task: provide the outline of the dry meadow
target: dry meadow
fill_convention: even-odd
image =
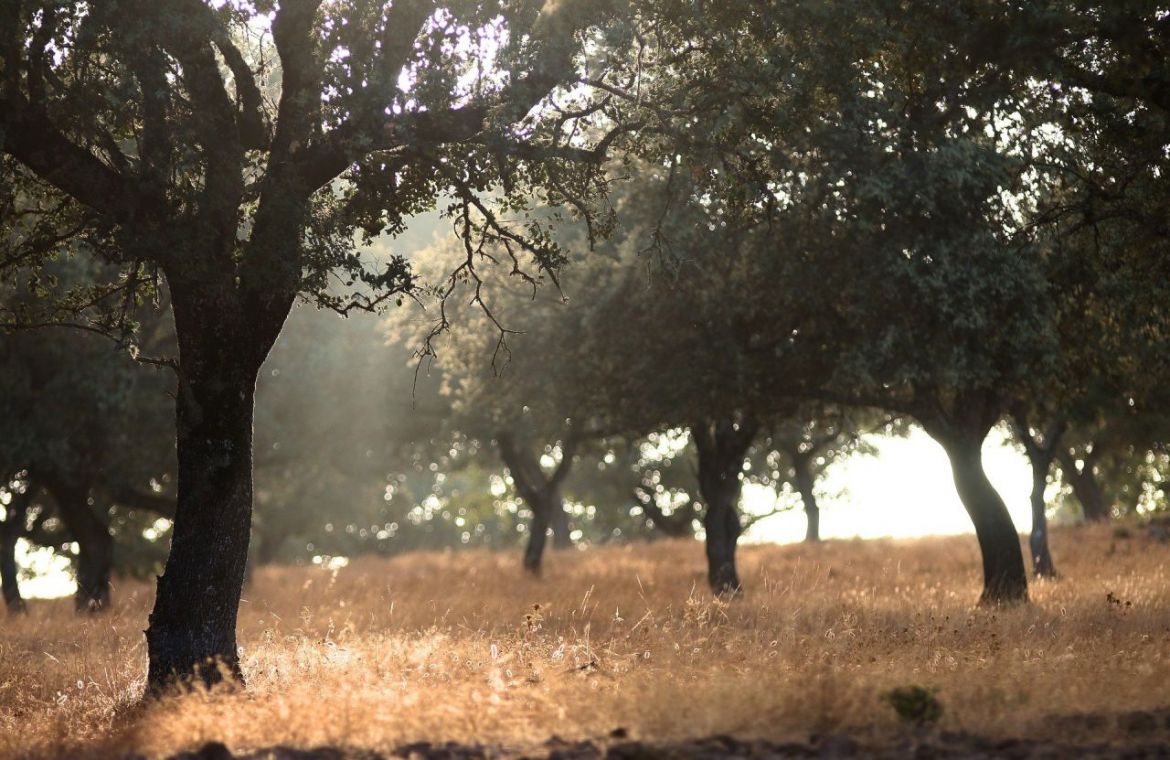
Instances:
[[[152,591],[146,584],[120,583],[113,609],[95,618],[76,617],[68,600],[34,602],[28,617],[0,619],[0,756],[41,758],[140,755],[158,758],[217,739],[238,752],[277,745],[359,747],[383,751],[414,741],[480,742],[522,751],[555,735],[570,739],[603,737],[620,727],[639,740],[659,742],[715,734],[786,740],[834,731],[875,738],[904,732],[881,692],[912,683],[935,689],[945,709],[939,730],[1065,738],[1083,724],[1097,741],[1123,737],[1123,720],[1069,722],[1069,716],[1115,716],[1170,707],[1170,549],[1136,528],[1125,538],[1108,526],[1057,529],[1052,540],[1061,580],[1033,584],[1031,605],[1006,609],[976,609],[980,564],[973,536],[903,541],[831,541],[819,546],[748,546],[741,549],[745,596],[726,604],[705,592],[702,546],[692,541],[600,548],[551,554],[541,580],[522,576],[517,554],[470,551],[359,559],[343,569],[263,567],[246,593],[239,622],[247,691],[194,694],[139,706],[145,671],[144,629]],[[1153,736],[1167,738],[1160,721]]]

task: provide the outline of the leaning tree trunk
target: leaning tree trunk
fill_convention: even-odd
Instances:
[[[815,543],[820,541],[820,514],[815,492],[815,479],[812,473],[811,464],[811,456],[799,453],[793,457],[795,483],[802,500],[807,522],[805,542]]]
[[[111,596],[111,580],[113,561],[113,539],[108,526],[89,503],[92,490],[87,480],[55,477],[46,480],[47,488],[57,505],[57,512],[79,549],[76,565],[77,590],[74,597],[75,609],[79,612],[97,612],[109,607]]]
[[[12,494],[12,499],[8,505],[5,520],[0,523],[0,590],[3,596],[6,609],[10,615],[26,612],[26,606],[19,587],[19,569],[16,562],[15,551],[17,542],[21,535],[27,506],[25,494]]]
[[[950,461],[957,492],[973,523],[982,556],[984,581],[981,603],[991,604],[1027,601],[1027,577],[1018,535],[1005,504],[989,480],[983,467],[981,449],[985,433],[978,435],[955,435],[941,440]]]
[[[218,329],[217,316],[210,308],[184,313],[176,296],[176,325],[180,340],[180,378],[176,401],[177,443],[177,498],[170,550],[163,575],[158,578],[156,598],[147,633],[149,661],[148,686],[155,693],[171,685],[199,683],[210,686],[225,680],[242,682],[236,639],[236,624],[248,553],[252,504],[252,435],[255,383],[264,351],[232,330]]]
[[[742,590],[736,564],[736,547],[742,529],[738,509],[738,503],[742,486],[740,479],[745,457],[757,430],[754,423],[736,424],[725,420],[711,425],[692,425],[692,432],[698,451],[698,476],[700,493],[706,506],[703,522],[706,535],[706,552],[708,563],[708,581],[715,594],[736,593]]]

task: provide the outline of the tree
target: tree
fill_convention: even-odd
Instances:
[[[772,276],[797,294],[786,304],[792,344],[807,353],[800,364],[823,370],[796,374],[805,397],[854,406],[876,407],[913,417],[944,447],[951,462],[957,489],[975,527],[984,560],[984,601],[1026,600],[1027,580],[1016,530],[983,469],[980,448],[987,433],[1001,418],[1019,385],[1050,362],[1056,343],[1036,239],[1027,225],[1027,198],[1033,175],[1019,134],[1001,128],[1001,119],[1025,99],[1026,83],[977,62],[964,52],[986,9],[930,1],[899,6],[870,2],[813,9],[777,3],[734,18],[741,34],[717,38],[709,65],[733,82],[722,95],[699,90],[686,81],[669,83],[682,100],[700,107],[712,101],[725,110],[717,137],[691,173],[707,190],[785,241],[773,260]]]
[[[816,490],[817,481],[830,465],[847,455],[872,453],[873,448],[864,441],[863,434],[880,432],[890,435],[901,431],[896,420],[865,410],[835,408],[830,405],[810,404],[804,406],[789,418],[773,422],[765,446],[778,454],[774,467],[785,466],[788,471],[782,475],[778,470],[772,475],[775,482],[788,482],[799,496],[806,516],[806,543],[820,542],[820,510]]]
[[[94,290],[97,304],[154,286],[160,275],[169,290],[177,335],[177,505],[171,547],[147,631],[150,690],[177,680],[240,678],[234,628],[247,553],[252,494],[252,416],[256,376],[299,294],[343,312],[378,308],[413,286],[406,262],[395,258],[370,271],[354,248],[354,233],[400,232],[410,216],[450,199],[449,213],[463,220],[466,236],[505,239],[533,270],[552,270],[559,259],[534,228],[516,230],[492,211],[491,200],[518,210],[534,190],[582,205],[596,187],[597,165],[613,137],[581,142],[616,111],[572,93],[552,107],[549,93],[579,78],[581,37],[610,19],[609,3],[398,2],[321,4],[320,0],[298,0],[246,9],[185,0],[73,5],[11,0],[0,9],[3,75],[0,79],[0,124],[7,179],[34,187],[75,211],[82,231],[64,243],[116,263],[122,274]],[[275,56],[249,42],[268,13]],[[326,290],[334,272],[355,291],[341,298]],[[270,76],[280,92],[271,107],[263,87]],[[605,79],[605,63],[590,62],[592,75]]]
[[[436,385],[450,406],[440,441],[462,437],[494,443],[514,490],[531,513],[523,565],[528,572],[540,574],[548,532],[559,549],[571,545],[569,517],[566,513],[564,487],[579,454],[598,446],[603,436],[587,406],[576,403],[567,389],[578,383],[581,364],[591,361],[574,340],[589,312],[574,303],[579,284],[586,283],[599,290],[610,266],[603,256],[588,254],[585,237],[563,228],[558,233],[559,244],[572,255],[572,266],[559,274],[552,289],[518,273],[495,272],[444,287],[445,273],[467,255],[464,241],[457,237],[441,238],[417,257],[415,264],[421,278],[437,282],[423,303],[437,314],[428,318],[404,309],[392,314],[387,326],[396,341],[420,347],[418,373]],[[506,250],[490,250],[485,256],[507,256]],[[538,212],[546,217],[556,212],[546,208]]]
[[[1064,420],[1058,419],[1045,428],[1039,430],[1030,426],[1025,415],[1021,411],[1013,416],[1014,433],[1024,449],[1032,470],[1032,488],[1030,494],[1032,524],[1029,541],[1033,565],[1033,573],[1040,578],[1053,578],[1057,576],[1048,541],[1046,490],[1052,463],[1056,459],[1067,424]]]
[[[77,610],[97,612],[110,604],[110,577],[114,567],[115,537],[110,525],[114,504],[173,517],[173,499],[154,492],[151,487],[173,471],[165,390],[167,383],[154,371],[139,366],[106,339],[74,331],[59,332],[55,340],[45,340],[43,334],[28,333],[0,336],[0,352],[6,371],[0,381],[0,468],[5,482],[21,481],[23,491],[8,491],[15,507],[6,522],[6,542],[35,535],[50,546],[76,541]],[[61,521],[66,535],[49,537],[40,530],[31,533],[23,528],[28,500],[40,495],[41,511],[49,510]],[[70,268],[58,266],[54,271],[59,278],[70,277]],[[11,562],[11,545],[5,544],[5,555]]]

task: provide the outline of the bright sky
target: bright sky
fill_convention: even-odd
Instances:
[[[909,537],[973,532],[972,525],[955,491],[950,468],[943,448],[917,427],[905,438],[876,438],[877,456],[854,456],[830,470],[819,490],[827,495],[820,500],[822,538],[848,538]],[[1023,454],[1004,443],[1003,435],[994,430],[983,448],[985,470],[1006,503],[1018,531],[1027,532],[1031,524],[1029,498],[1031,479],[1029,464]],[[746,540],[783,542],[802,541],[806,525],[803,511],[796,510],[769,517],[753,526]],[[749,488],[745,490],[745,510],[759,512],[768,510],[773,502],[770,490]]]

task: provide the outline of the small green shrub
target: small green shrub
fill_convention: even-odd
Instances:
[[[936,698],[937,689],[927,688],[915,685],[893,688],[881,694],[881,700],[891,705],[901,721],[921,726],[937,722],[943,714],[943,704]]]

